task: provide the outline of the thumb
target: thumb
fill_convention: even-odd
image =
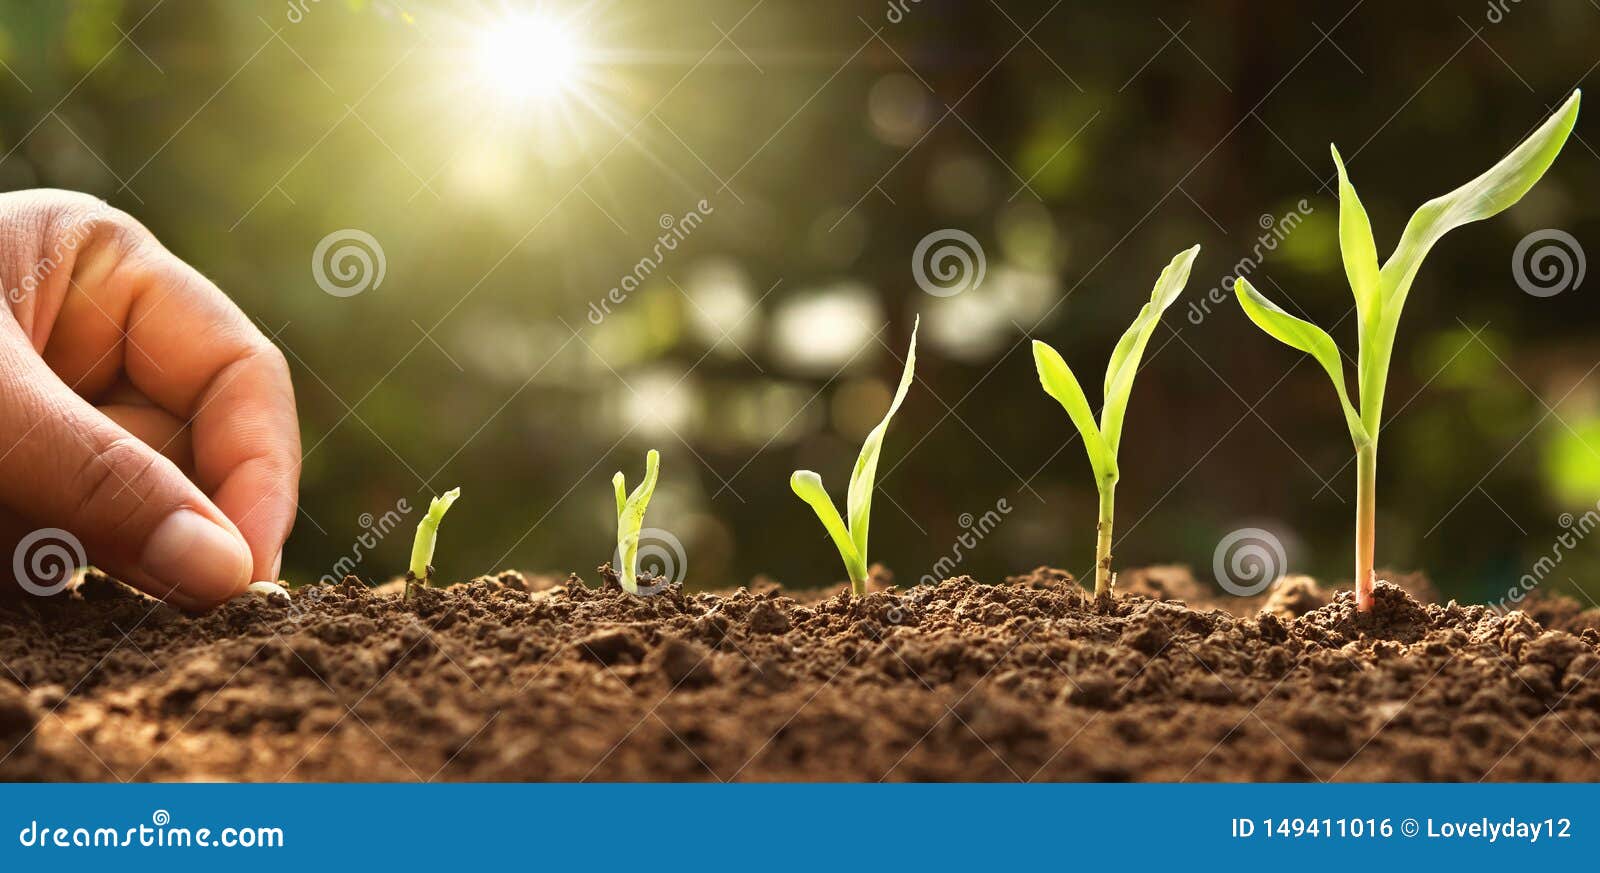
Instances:
[[[204,609],[242,592],[250,582],[252,553],[235,525],[168,459],[127,432],[69,389],[44,363],[13,324],[0,327],[0,505],[40,526],[62,528],[78,539],[95,565],[148,593],[186,609]]]

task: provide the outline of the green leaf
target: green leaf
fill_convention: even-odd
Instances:
[[[442,495],[433,497],[430,502],[429,510],[418,525],[414,540],[409,569],[413,577],[419,580],[427,580],[435,549],[438,528],[446,512],[460,496],[460,488],[453,488]]]
[[[618,549],[623,566],[615,568],[621,585],[629,593],[637,594],[637,556],[641,527],[648,503],[656,486],[659,474],[659,452],[651,448],[647,453],[645,478],[634,491],[624,499],[625,477],[620,471],[613,477],[613,484],[618,503]]]
[[[1114,454],[1103,440],[1086,397],[1078,381],[1060,354],[1047,343],[1036,340],[1032,344],[1038,377],[1045,392],[1059,402],[1081,434],[1091,466],[1098,484],[1115,481],[1118,477],[1118,470]]]
[[[1564,145],[1576,121],[1582,92],[1575,90],[1568,100],[1527,139],[1486,172],[1450,193],[1429,201],[1415,212],[1405,229],[1399,244],[1381,271],[1385,294],[1385,308],[1395,313],[1389,320],[1395,320],[1422,261],[1434,244],[1447,232],[1462,225],[1490,217],[1513,205],[1542,177]]]
[[[865,583],[866,571],[864,558],[857,550],[851,536],[826,490],[819,475],[809,470],[800,470],[791,475],[791,487],[795,494],[812,507],[831,537],[841,555],[852,583]]]
[[[1355,297],[1360,325],[1376,324],[1381,311],[1382,295],[1380,272],[1372,229],[1367,213],[1348,177],[1345,166],[1336,147],[1329,145],[1338,172],[1340,209],[1339,218],[1340,248],[1348,281]]]
[[[919,316],[914,325],[901,379],[891,404],[883,419],[867,436],[852,473],[847,492],[847,511],[850,532],[857,554],[863,558],[868,554],[868,537],[871,503],[877,467],[884,438],[891,420],[902,404],[913,380],[916,355],[916,338],[920,320]]]
[[[1340,352],[1331,337],[1319,327],[1287,313],[1260,294],[1247,279],[1240,277],[1235,282],[1236,296],[1250,319],[1268,334],[1288,345],[1311,355],[1323,368],[1333,382],[1347,420],[1352,437],[1358,445],[1370,442],[1367,431],[1348,396]]]
[[[1189,277],[1193,262],[1201,247],[1196,245],[1176,255],[1159,276],[1149,302],[1143,306],[1132,324],[1120,339],[1112,354],[1107,369],[1104,386],[1104,404],[1101,415],[1100,432],[1110,455],[1114,458],[1118,450],[1125,412],[1143,352],[1161,315],[1179,296]]]
[[[812,471],[802,470],[791,474],[791,487],[798,496],[813,508],[839,550],[856,593],[864,595],[867,572],[866,562],[871,502],[879,458],[888,426],[904,400],[914,377],[917,332],[920,318],[914,326],[900,382],[884,419],[868,434],[852,473],[846,499],[848,526],[827,494],[820,477]]]

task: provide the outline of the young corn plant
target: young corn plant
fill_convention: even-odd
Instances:
[[[618,470],[612,479],[617,507],[618,528],[617,532],[619,567],[615,568],[620,584],[629,594],[640,595],[637,574],[637,565],[641,528],[646,509],[657,483],[659,471],[659,453],[653,449],[647,452],[645,478],[631,494],[627,494],[625,474]]]
[[[1118,452],[1127,404],[1142,355],[1162,313],[1173,303],[1183,290],[1200,247],[1196,245],[1176,255],[1161,273],[1150,298],[1115,347],[1107,368],[1103,390],[1103,404],[1098,425],[1082,387],[1060,354],[1046,342],[1033,341],[1035,363],[1043,390],[1060,403],[1081,434],[1099,493],[1095,578],[1096,598],[1110,598],[1115,580],[1111,568],[1111,553],[1115,486],[1119,480]]]
[[[913,379],[919,318],[914,326],[900,382],[889,408],[881,422],[869,433],[854,467],[848,487],[846,510],[848,525],[841,517],[817,473],[807,470],[795,471],[791,477],[791,489],[815,511],[840,553],[851,583],[852,593],[857,596],[865,595],[868,572],[867,553],[871,503],[879,457],[889,423],[902,404]]]
[[[428,511],[417,527],[404,589],[403,599],[409,599],[414,584],[428,585],[433,573],[432,561],[435,550],[438,529],[444,515],[460,495],[460,488],[453,488],[442,495],[431,498]]]
[[[1331,336],[1313,324],[1290,315],[1266,299],[1243,277],[1235,283],[1236,296],[1250,319],[1274,338],[1313,357],[1333,382],[1357,456],[1355,575],[1358,609],[1368,613],[1374,605],[1375,492],[1378,440],[1387,375],[1402,307],[1424,257],[1445,233],[1464,224],[1488,218],[1514,205],[1544,174],[1566,142],[1578,115],[1580,92],[1576,92],[1526,140],[1487,171],[1454,191],[1424,203],[1411,217],[1393,254],[1379,267],[1371,225],[1336,148],[1331,149],[1339,180],[1339,238],[1344,268],[1354,295],[1358,324],[1357,407],[1347,390],[1341,353]]]

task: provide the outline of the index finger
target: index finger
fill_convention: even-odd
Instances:
[[[276,579],[282,550],[296,513],[301,454],[298,424],[289,370],[283,355],[215,284],[164,248],[150,233],[129,218],[117,217],[105,242],[83,250],[44,353],[47,362],[70,384],[80,375],[92,384],[120,358],[127,379],[149,399],[190,425],[196,482],[239,529],[251,549],[256,579]]]

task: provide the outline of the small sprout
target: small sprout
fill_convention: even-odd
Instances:
[[[1358,319],[1358,408],[1349,398],[1340,351],[1331,337],[1320,328],[1283,311],[1260,294],[1249,281],[1241,277],[1235,284],[1236,295],[1249,318],[1271,336],[1312,356],[1333,382],[1357,455],[1356,583],[1358,610],[1365,612],[1373,607],[1377,443],[1382,424],[1383,397],[1401,310],[1424,256],[1445,233],[1461,225],[1491,217],[1515,204],[1547,171],[1572,131],[1579,110],[1580,92],[1576,92],[1526,140],[1486,172],[1452,192],[1424,203],[1411,217],[1394,252],[1380,269],[1371,225],[1335,147],[1332,152],[1339,179],[1340,216],[1339,240],[1346,273],[1354,294]]]
[[[612,481],[616,498],[618,528],[617,532],[618,550],[621,566],[616,569],[619,582],[627,593],[636,595],[640,594],[637,576],[637,561],[642,523],[649,502],[657,483],[659,471],[659,452],[651,448],[647,453],[645,478],[631,494],[627,494],[625,474],[618,470]]]
[[[1200,248],[1198,244],[1174,257],[1158,278],[1153,293],[1115,347],[1105,374],[1103,405],[1098,426],[1082,388],[1060,354],[1048,344],[1035,340],[1033,348],[1037,371],[1044,390],[1061,404],[1082,436],[1099,492],[1095,580],[1096,597],[1111,597],[1115,577],[1111,570],[1112,528],[1115,486],[1120,476],[1117,457],[1126,408],[1142,354],[1161,315],[1182,292]]]
[[[883,419],[868,435],[856,463],[848,486],[846,511],[849,519],[848,525],[843,521],[817,473],[807,470],[795,471],[791,478],[791,487],[799,497],[813,508],[840,552],[855,595],[866,594],[868,534],[872,493],[881,449],[890,421],[901,405],[913,379],[917,330],[920,318],[914,326],[902,376],[891,404]]]
[[[406,578],[404,597],[409,598],[414,583],[429,584],[433,571],[432,562],[436,544],[438,528],[445,514],[460,495],[460,488],[454,488],[441,495],[431,499],[428,511],[424,518],[419,522],[414,540],[409,569]]]

